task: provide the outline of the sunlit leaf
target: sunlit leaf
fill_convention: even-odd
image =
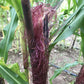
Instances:
[[[14,7],[16,11],[19,18],[19,19],[23,19],[23,13],[22,9],[21,0],[6,0],[8,3]]]
[[[0,65],[2,65],[10,69],[17,74],[24,80],[27,81],[27,79],[25,75],[25,73],[20,71],[20,67],[19,67],[18,63],[10,64],[5,64],[4,59],[3,57],[0,57]],[[0,77],[3,77],[1,75],[0,73]]]
[[[27,81],[27,80],[26,76],[24,72],[20,72],[20,68],[18,64],[19,63],[14,63],[16,64],[10,64],[8,67],[14,72],[20,76],[23,80]]]
[[[0,66],[0,74],[7,80],[9,84],[29,84],[23,80],[19,75],[15,73],[11,70],[5,66],[1,65]]]
[[[73,0],[73,5],[74,3],[73,7],[73,11],[75,11],[77,5],[76,0]]]
[[[9,6],[0,6],[1,8],[5,10],[9,10]]]
[[[68,0],[68,10],[70,10],[70,8],[71,0]]]

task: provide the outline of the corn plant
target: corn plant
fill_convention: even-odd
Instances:
[[[81,45],[81,50],[83,53],[84,56],[83,47],[84,47],[83,40],[83,30],[84,10],[83,11],[84,4],[83,0],[78,0],[77,4],[78,8],[77,9],[59,28],[54,31],[52,31],[52,33],[49,38],[49,31],[52,29],[49,29],[48,24],[55,13],[58,6],[53,3],[50,5],[53,5],[48,7],[44,4],[44,3],[36,6],[32,8],[30,6],[30,1],[28,0],[5,0],[13,7],[10,7],[11,22],[5,27],[3,31],[4,31],[4,38],[0,43],[0,57],[2,57],[0,60],[0,74],[1,74],[0,78],[3,79],[3,78],[7,80],[10,84],[29,84],[29,69],[28,71],[29,64],[28,60],[29,56],[30,56],[32,71],[33,80],[33,84],[46,84],[47,82],[47,76],[49,60],[49,56],[51,51],[56,44],[58,42],[64,39],[65,39],[71,35],[79,28],[81,29],[81,36],[82,40]],[[12,42],[14,39],[14,34],[16,27],[17,29],[18,24],[18,20],[20,21],[19,26],[20,24],[20,40],[22,48],[23,58],[23,63],[25,71],[26,72],[21,73],[19,67],[17,63],[12,65],[6,65],[7,60],[8,56],[8,52],[11,47],[12,43]],[[66,69],[70,66],[73,66],[79,64],[77,61],[76,63],[65,66],[65,68],[63,68],[57,72],[56,70],[56,74],[50,79],[50,83],[52,84],[52,80],[58,75],[60,74],[62,70]],[[57,0],[57,2],[59,3],[59,7],[63,0]],[[35,1],[38,2],[38,0],[31,0],[32,6]],[[47,3],[51,0],[45,0],[47,1],[41,0],[43,2]],[[52,41],[54,34],[57,37]],[[70,9],[70,5],[69,4],[68,9]],[[45,9],[47,8],[47,12]],[[53,0],[53,2],[56,1],[54,0]],[[70,3],[70,0],[69,1],[68,3]],[[28,50],[29,47],[29,52]],[[52,0],[51,1],[52,3]],[[49,9],[51,10],[48,10]]]

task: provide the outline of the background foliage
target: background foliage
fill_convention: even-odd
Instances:
[[[1,59],[4,58],[4,61],[0,61],[1,62],[0,65],[0,73],[2,77],[3,77],[11,84],[11,83],[16,84],[24,84],[22,83],[27,84],[28,82],[26,81],[28,81],[24,74],[26,72],[22,73],[19,70],[19,66],[17,64],[11,65],[13,67],[11,68],[5,64],[7,62],[8,54],[8,52],[12,45],[12,41],[14,40],[15,32],[15,31],[19,26],[24,27],[24,25],[21,26],[22,23],[23,23],[23,17],[24,19],[23,15],[21,3],[21,0],[0,0],[0,31],[4,32],[3,33],[3,40],[0,41],[0,55]],[[54,21],[51,22],[55,25],[50,29],[50,41],[49,50],[51,51],[56,44],[60,41],[65,39],[71,35],[74,34],[76,36],[80,36],[81,38],[81,51],[83,54],[83,58],[84,56],[84,27],[83,29],[84,25],[83,23],[84,21],[84,0],[67,0],[67,8],[61,8],[61,14],[57,14],[57,19],[58,23],[56,27],[55,23],[56,25],[55,16],[53,18]],[[56,3],[63,1],[61,0],[30,0],[31,4],[31,7],[35,6],[37,2],[42,2],[48,4],[49,4],[53,7],[54,7],[58,4]],[[56,73],[54,74],[52,78],[51,76],[50,83],[52,84],[52,80],[58,76],[63,70],[67,69],[67,67],[70,67],[74,65],[74,66],[80,63],[81,64],[83,64],[79,62],[75,62],[75,63],[67,65],[60,69],[54,72]],[[24,32],[22,33],[21,31],[21,36]],[[51,25],[50,22],[49,25]],[[80,29],[80,30],[77,29],[81,28]],[[21,29],[17,30],[20,31],[20,30]],[[19,22],[21,23],[18,23]],[[5,63],[4,62],[5,60]],[[16,67],[18,68],[15,68]],[[17,71],[19,72],[16,72]]]

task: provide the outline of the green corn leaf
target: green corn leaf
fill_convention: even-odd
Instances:
[[[61,41],[61,40],[65,39],[71,35],[80,27],[82,22],[83,22],[84,18],[83,20],[84,15],[84,11],[83,11],[75,18],[77,19],[73,20],[73,22],[68,26],[66,28],[56,39],[55,42]]]
[[[79,62],[73,62],[75,63],[71,63],[66,65],[60,69],[55,70],[54,75],[50,78],[49,82],[50,80],[50,84],[53,84],[52,81],[53,80],[60,74],[61,74],[61,72],[65,70],[70,68],[71,67],[75,66],[79,64]]]
[[[18,64],[19,63],[14,63],[16,64],[12,64],[8,65],[8,69],[9,68],[14,72],[20,76],[23,80],[27,81],[27,80],[26,76],[24,72],[20,72],[20,68]]]
[[[78,0],[78,7],[82,4],[84,4],[84,0]]]
[[[6,0],[9,4],[13,5],[11,0]]]
[[[81,10],[81,13],[80,10],[84,5],[83,3],[73,15],[71,15],[71,17],[63,25],[59,32],[57,33],[58,35],[57,38],[49,45],[49,51],[51,51],[54,46],[59,41],[63,40],[63,39],[65,39],[74,33],[76,29],[79,28],[81,24],[83,22],[83,18],[84,18],[84,10]],[[77,15],[77,17],[72,21],[72,23],[67,26],[67,24],[73,19],[73,17]],[[78,14],[78,12],[80,13]],[[77,14],[78,14],[78,15]],[[54,32],[55,33],[55,32]]]
[[[22,9],[21,0],[6,0],[8,3],[14,7],[20,20],[23,20],[23,13]]]
[[[70,6],[71,0],[68,0],[68,10],[70,10]]]
[[[6,65],[4,61],[4,58],[2,57],[0,57],[0,65],[2,65],[10,69],[17,74],[24,80],[27,81],[27,79],[25,75],[25,73],[20,71],[20,67],[19,67],[18,63],[10,64]],[[3,77],[1,75],[0,73],[0,77]]]
[[[12,0],[13,6],[15,9],[19,18],[19,19],[23,19],[23,13],[22,9],[21,0]]]
[[[16,12],[14,8],[11,8],[11,22],[5,27],[3,31],[4,31],[4,34],[5,36],[3,40],[1,40],[0,45],[0,57],[4,57],[4,61],[6,62],[8,57],[8,50],[11,48],[12,42],[14,38],[15,29],[16,29],[18,22],[18,18]]]
[[[81,40],[82,38],[81,43],[81,50],[83,54],[83,59],[84,57],[84,33],[82,31],[81,33]]]
[[[67,25],[73,18],[73,17],[77,15],[80,10],[84,5],[84,4],[81,4],[81,5],[70,17],[62,24],[63,25],[59,27],[58,30],[60,29],[60,31],[57,33],[55,32],[57,31],[57,30],[51,33],[54,35],[56,33],[56,34],[56,35],[61,33],[62,31],[63,29],[64,31],[64,29]],[[52,37],[52,36],[51,35],[51,37]]]
[[[1,65],[0,66],[0,73],[9,83],[10,84],[29,84],[23,80],[20,76],[5,66]]]
[[[80,37],[81,36],[78,32],[74,32],[74,36],[75,35]]]
[[[73,5],[74,3],[73,8],[73,10],[74,12],[77,6],[76,0],[73,0]]]
[[[83,54],[83,59],[84,57],[84,23],[82,23],[80,28],[81,32],[81,50]]]

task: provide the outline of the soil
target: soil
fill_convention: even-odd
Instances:
[[[79,51],[80,50],[69,50],[71,49],[63,50],[57,50],[60,48],[55,49],[57,48],[54,48],[51,53],[51,55],[50,60],[54,60],[54,64],[60,67],[62,67],[67,64],[71,63],[75,63],[73,62],[78,61]],[[75,81],[76,77],[69,74],[64,71],[62,73],[53,80],[53,84],[70,84],[70,83]],[[70,67],[68,70],[68,71],[77,75],[79,73],[81,66],[82,65],[76,65],[78,66]],[[49,78],[53,76],[54,75],[54,71],[57,70],[55,67],[50,67],[49,70]]]
[[[76,42],[73,49],[70,49],[71,47],[74,36],[72,36],[70,37],[64,41],[59,42],[54,48],[51,52],[50,57],[50,61],[49,59],[50,63],[51,63],[59,67],[63,67],[65,64],[74,63],[75,61],[79,61],[80,44],[80,38],[77,38]],[[19,64],[21,71],[24,71],[23,66],[22,59],[23,61],[21,50],[21,49],[20,47],[18,52],[16,52],[17,47],[16,49],[16,42],[17,41],[13,42],[12,48],[10,50],[8,54],[9,57],[8,58],[7,64],[13,63],[12,64],[16,62]],[[62,71],[62,73],[55,78],[52,82],[54,83],[52,84],[73,84],[70,82],[74,82],[76,78],[76,77],[69,74],[64,71]],[[78,66],[70,67],[68,70],[68,71],[77,75],[79,73],[81,66],[82,65],[76,65]],[[58,69],[52,66],[49,67],[48,76],[48,80],[54,75],[55,70],[56,70]],[[80,57],[81,62],[82,61],[82,57]],[[30,79],[31,81],[31,77],[32,77],[30,73]],[[50,84],[49,81],[48,82],[48,84]],[[7,82],[5,83],[7,84]],[[32,84],[31,82],[30,84]]]

